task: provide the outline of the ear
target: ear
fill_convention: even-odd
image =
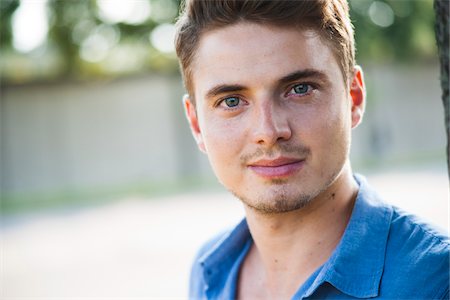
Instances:
[[[199,125],[199,123],[196,110],[195,105],[191,100],[189,96],[187,94],[183,96],[183,103],[185,110],[186,116],[188,120],[190,127],[192,133],[197,144],[199,149],[203,152],[206,153],[206,149],[203,140],[202,134]]]
[[[355,66],[354,73],[352,81],[350,85],[350,95],[352,100],[351,117],[351,122],[352,128],[356,128],[361,122],[363,117],[365,106],[365,102],[366,94],[363,74],[362,70],[360,66]]]

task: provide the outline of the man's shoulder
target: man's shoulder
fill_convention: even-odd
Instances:
[[[383,227],[387,229],[387,246],[397,250],[392,252],[392,254],[405,255],[412,254],[416,252],[421,253],[426,256],[427,254],[432,255],[436,254],[441,255],[449,253],[450,246],[450,242],[448,234],[445,230],[418,216],[410,213],[385,201],[377,192],[370,187],[363,176],[357,174],[356,178],[360,185],[360,194],[357,195],[361,200],[354,205],[359,208],[359,217],[358,221],[368,225],[371,232],[376,228]],[[427,249],[432,252],[427,253],[423,253]],[[390,254],[388,249],[387,255]]]
[[[423,254],[419,257],[430,255],[448,255],[450,250],[450,240],[448,234],[445,230],[418,216],[407,212],[397,207],[393,207],[393,212],[390,231],[388,239],[388,245],[394,246],[398,249],[413,253],[417,252]]]
[[[231,230],[232,229],[226,229],[217,233],[205,241],[198,250],[195,258],[194,261],[198,263],[203,261],[208,255],[209,254],[215,250],[221,242],[222,241],[228,236]]]
[[[204,243],[197,252],[197,253],[192,264],[189,282],[189,299],[197,299],[204,298],[203,294],[205,285],[204,278],[204,274],[203,262],[206,257],[215,249],[220,242],[227,235],[228,229],[227,231],[223,231],[215,235]]]
[[[192,266],[190,277],[190,298],[205,298],[205,287],[211,285],[221,285],[225,279],[222,275],[230,273],[232,266],[245,249],[250,239],[250,235],[245,218],[238,225],[220,232],[204,243],[197,253]]]
[[[449,288],[450,241],[446,232],[417,216],[394,207],[390,229],[387,244],[384,269],[382,282],[382,286],[388,286],[396,285],[394,290],[401,291],[410,291],[431,298],[441,299],[448,292]]]
[[[450,241],[448,235],[443,229],[438,227],[416,215],[405,212],[395,207],[394,209],[388,241],[388,252],[397,259],[405,258],[412,259],[416,263],[411,265],[411,267],[416,267],[429,260],[438,259],[442,259],[443,262],[447,262],[446,267],[448,271],[448,265],[450,250]]]
[[[240,245],[242,246],[249,237],[250,235],[248,230],[248,226],[245,218],[237,224],[230,227],[224,229],[220,231],[207,240],[199,249],[196,256],[195,261],[202,263],[203,261],[208,259],[211,255],[219,254],[219,256],[226,256],[228,251],[232,250],[232,251],[236,250],[235,246]],[[220,253],[216,252],[220,251]]]

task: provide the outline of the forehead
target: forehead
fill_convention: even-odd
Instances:
[[[237,84],[249,86],[258,84],[267,85],[292,72],[304,69],[316,69],[335,79],[338,75],[343,85],[343,79],[338,63],[329,47],[314,30],[304,29],[282,28],[251,23],[240,23],[203,33],[192,66],[193,89],[197,98],[201,98],[209,87],[219,84]]]

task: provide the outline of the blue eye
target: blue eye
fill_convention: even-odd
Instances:
[[[237,97],[229,97],[225,99],[224,100],[223,102],[229,107],[235,107],[240,104],[240,99]]]
[[[297,84],[299,85],[295,85],[291,90],[291,93],[296,94],[304,94],[308,92],[310,86],[307,84]]]

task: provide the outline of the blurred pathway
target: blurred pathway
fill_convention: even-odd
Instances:
[[[238,222],[243,216],[241,204],[226,193],[212,194],[199,193],[148,200],[137,198],[129,198],[107,205],[57,213],[38,214],[14,220],[9,220],[0,227],[1,241],[0,300],[48,299],[183,299],[187,292],[187,279],[192,259],[201,243],[220,230]],[[386,200],[424,217],[445,228],[448,223],[448,183],[446,172],[389,173],[369,176],[369,182],[379,190]]]

